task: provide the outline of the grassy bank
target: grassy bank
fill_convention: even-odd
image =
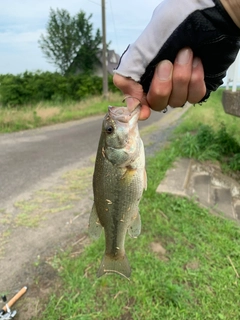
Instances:
[[[176,131],[179,134],[187,132],[196,132],[202,124],[209,125],[215,130],[219,129],[223,123],[227,128],[228,133],[239,141],[240,141],[240,118],[229,115],[225,113],[221,102],[223,89],[218,89],[217,91],[212,93],[211,96],[207,102],[200,105],[196,105],[191,108],[188,113],[185,114],[183,123],[178,128]]]
[[[101,96],[89,98],[77,103],[72,101],[63,103],[41,103],[34,106],[26,106],[25,108],[21,107],[20,109],[14,108],[0,108],[0,133],[11,132],[30,129],[58,123],[81,119],[90,116],[106,113],[108,104],[117,105],[121,105],[122,96],[116,93],[109,95],[109,98],[106,102]]]
[[[136,319],[165,319],[169,320],[210,319],[240,319],[240,311],[237,305],[239,297],[240,249],[240,229],[233,222],[213,216],[205,209],[198,207],[196,203],[187,199],[175,197],[164,194],[156,194],[156,188],[175,159],[180,155],[181,149],[180,142],[186,132],[190,131],[193,137],[197,135],[198,130],[203,123],[212,125],[217,130],[223,120],[227,131],[235,133],[233,128],[239,132],[239,119],[224,115],[217,92],[207,104],[190,109],[179,128],[171,144],[154,157],[147,160],[148,188],[144,195],[140,205],[140,211],[142,219],[142,234],[136,239],[126,238],[126,250],[132,269],[132,274],[130,282],[116,275],[96,279],[96,272],[100,264],[104,248],[104,241],[103,237],[86,248],[78,257],[70,258],[71,248],[65,253],[55,257],[53,265],[59,273],[61,280],[61,287],[51,297],[43,313],[37,319],[51,320],[72,319],[86,320],[95,319],[105,320]]]
[[[175,143],[175,147],[179,149],[179,156],[193,158],[201,161],[204,160],[211,160],[220,162],[224,171],[230,173],[230,171],[238,172],[238,178],[240,181],[240,118],[229,115],[225,113],[221,104],[221,100],[222,90],[219,90],[213,94],[209,100],[201,106],[197,105],[191,108],[188,113],[185,114],[184,120],[176,130],[176,134],[174,138]]]

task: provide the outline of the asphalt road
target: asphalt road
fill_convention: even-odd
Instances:
[[[95,117],[53,126],[16,133],[0,135],[0,209],[10,202],[12,202],[25,192],[30,192],[46,178],[51,180],[54,174],[72,165],[80,162],[96,152],[102,123],[102,116],[100,117]],[[159,120],[163,115],[163,113],[152,113],[150,119],[139,123],[140,128],[147,126]]]

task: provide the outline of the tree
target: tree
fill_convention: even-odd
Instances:
[[[99,28],[93,35],[93,24],[89,22],[92,17],[91,13],[87,18],[85,13],[82,11],[71,17],[68,11],[64,9],[56,9],[56,11],[51,8],[49,20],[47,26],[47,31],[46,35],[40,35],[39,45],[48,61],[56,66],[60,71],[64,75],[80,72],[88,72],[93,70],[94,66],[98,60],[97,53],[100,49],[100,46],[102,39]]]

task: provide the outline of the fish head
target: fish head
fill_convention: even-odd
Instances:
[[[138,124],[138,120],[140,112],[140,106],[131,112],[125,107],[117,107],[109,106],[108,111],[104,119],[103,124],[103,131],[105,143],[105,149],[106,155],[109,160],[114,163],[126,162],[127,158],[129,158],[135,148],[137,141],[139,137]]]
[[[133,112],[129,112],[129,110],[125,107],[115,107],[109,106],[108,111],[104,119],[103,124],[103,130],[105,134],[106,145],[116,149],[124,147],[128,142],[131,135],[136,135],[136,129],[140,111],[140,106],[136,108]]]

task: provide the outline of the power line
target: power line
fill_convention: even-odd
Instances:
[[[119,47],[118,40],[117,31],[115,23],[114,14],[113,15],[112,1],[110,0],[109,3],[110,1],[110,6],[112,18],[114,31],[116,40],[117,47],[118,53],[119,51]]]
[[[107,54],[106,35],[106,17],[105,13],[106,11],[105,4],[105,0],[101,0],[102,6],[102,45],[103,43],[102,56],[103,74],[103,95],[104,99],[107,99],[108,97],[108,82],[107,63]]]
[[[101,6],[101,4],[91,0],[87,0],[90,2],[99,6]]]

